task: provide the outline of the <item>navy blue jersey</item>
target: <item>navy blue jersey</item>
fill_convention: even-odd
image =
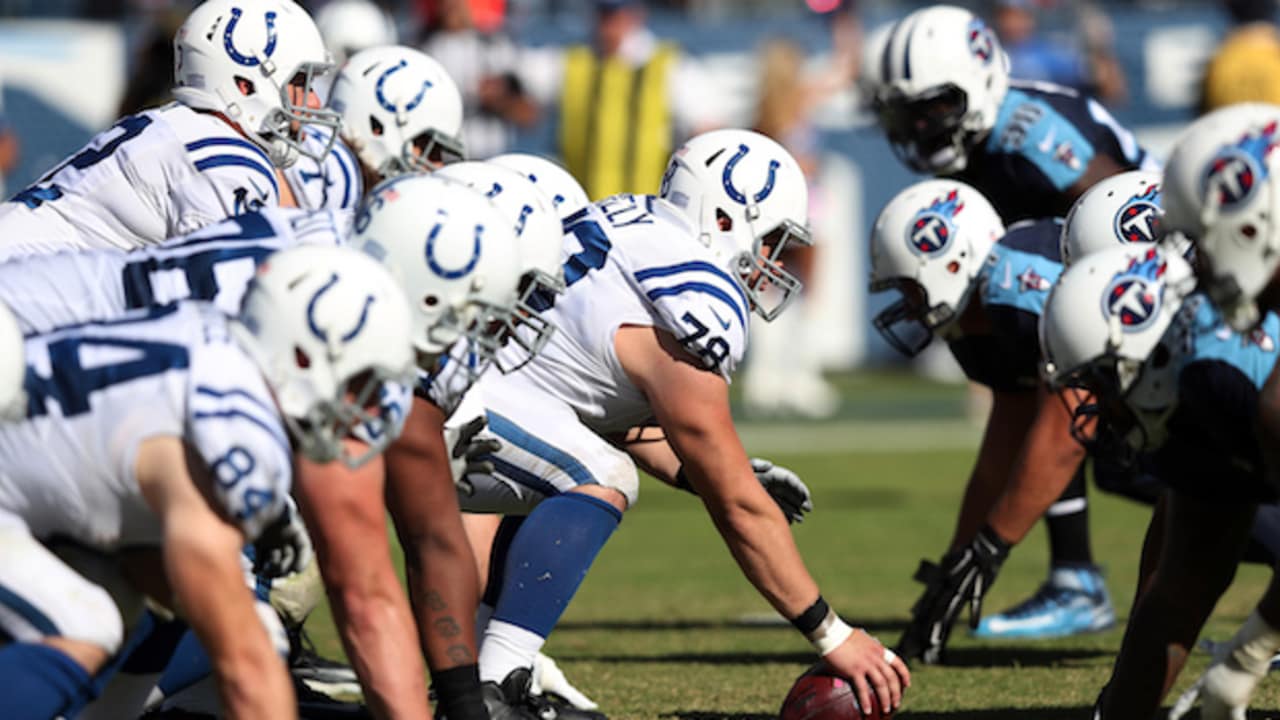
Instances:
[[[1179,359],[1178,405],[1167,424],[1168,438],[1155,457],[1160,474],[1171,486],[1198,497],[1233,502],[1270,502],[1276,500],[1276,490],[1266,482],[1258,441],[1254,431],[1260,390],[1277,361],[1276,344],[1280,329],[1280,318],[1270,313],[1259,328],[1247,334],[1236,333],[1226,326],[1213,306],[1201,294],[1189,298],[1183,312],[1194,313],[1194,323],[1184,353]]]
[[[1066,216],[1075,198],[1067,191],[1082,178],[1089,163],[1099,154],[1110,156],[1124,169],[1157,169],[1156,164],[1138,144],[1130,132],[1118,124],[1105,108],[1095,101],[1072,90],[1045,83],[1021,83],[1014,81],[1002,103],[995,126],[986,140],[970,151],[967,167],[953,178],[970,183],[986,196],[1007,224],[1026,219]]]
[[[991,329],[991,335],[965,335],[948,341],[953,354],[969,379],[998,391],[1033,391],[1040,383],[1040,356],[1038,324],[1049,290],[1063,270],[1058,242],[1063,221],[1053,218],[1014,225],[994,246],[978,278],[973,302],[981,303]]]

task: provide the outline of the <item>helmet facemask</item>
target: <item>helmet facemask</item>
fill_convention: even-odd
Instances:
[[[900,160],[917,172],[932,174],[951,174],[965,169],[972,134],[967,126],[968,104],[966,93],[956,85],[948,83],[931,89],[915,97],[908,97],[896,89],[889,89],[876,98],[875,107],[879,120]]]
[[[873,293],[897,289],[900,295],[899,299],[876,315],[873,321],[874,327],[895,350],[909,357],[914,357],[930,344],[935,334],[944,334],[952,325],[966,306],[970,293],[969,289],[965,291],[955,307],[945,301],[930,305],[928,291],[918,281],[908,278],[892,278],[872,281],[870,288]]]
[[[563,281],[537,269],[528,272],[521,278],[518,299],[511,309],[493,308],[487,325],[494,330],[484,338],[494,343],[495,365],[503,374],[508,374],[521,368],[541,352],[554,332],[555,326],[541,316],[540,312],[551,307],[557,294],[563,291],[564,285]],[[522,350],[515,359],[505,359],[496,356],[497,349],[512,342]]]
[[[733,268],[747,297],[758,314],[767,321],[772,321],[784,311],[803,288],[803,282],[784,268],[784,257],[790,248],[812,246],[812,239],[808,229],[788,219],[784,219],[772,228],[764,232],[754,234],[751,253],[739,253],[733,263]],[[748,218],[752,216],[754,206],[747,206]]]
[[[333,397],[318,399],[299,416],[285,415],[285,421],[301,452],[316,463],[340,460],[351,469],[358,468],[386,449],[394,437],[393,429],[399,426],[403,407],[387,400],[394,392],[389,385],[406,385],[410,378],[380,369],[369,369],[340,382]],[[357,437],[367,444],[365,451],[354,456],[343,439]]]
[[[310,106],[309,99],[314,96],[315,79],[333,70],[333,64],[325,62],[302,62],[286,83],[276,83],[273,77],[278,71],[267,58],[261,65],[263,75],[279,94],[279,107],[271,107],[265,114],[260,127],[250,130],[265,143],[270,158],[277,167],[286,168],[294,164],[299,156],[304,156],[321,163],[331,150],[341,123],[341,115],[332,109]],[[302,126],[313,126],[327,129],[327,141],[322,152],[310,150],[303,141]],[[253,79],[240,78],[240,91],[249,96],[257,92]],[[300,98],[300,102],[295,102],[295,97]]]

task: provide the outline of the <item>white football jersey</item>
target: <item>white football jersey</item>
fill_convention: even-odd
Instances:
[[[126,250],[159,243],[237,214],[279,204],[277,172],[264,151],[212,114],[198,112],[176,103],[123,118],[37,182],[0,205],[0,259],[72,249],[116,248]]]
[[[12,309],[24,333],[42,332],[72,324],[119,317],[128,310],[166,304],[187,299],[207,300],[229,315],[237,312],[246,287],[260,264],[275,251],[301,244],[336,245],[344,243],[339,219],[330,211],[315,212],[272,207],[226,220],[156,246],[129,252],[106,250],[54,253],[0,264],[0,300]]]
[[[182,438],[209,470],[215,503],[252,539],[280,512],[291,485],[291,448],[271,395],[253,360],[229,337],[226,318],[206,303],[185,303],[131,313],[116,321],[77,326],[31,337],[26,341],[28,413],[26,421],[0,426],[0,509],[23,518],[34,537],[66,536],[98,550],[159,543],[161,528],[141,494],[135,475],[136,454],[143,439],[159,436]]]
[[[303,155],[283,173],[300,207],[315,210],[328,209],[353,215],[363,196],[363,178],[358,160],[342,139],[338,138],[321,163]],[[330,131],[325,128],[306,126],[304,144],[309,151],[316,153],[323,152],[327,146]]]
[[[557,328],[542,352],[520,370],[506,375],[489,371],[479,381],[487,408],[500,410],[504,398],[530,399],[526,390],[554,398],[572,407],[585,425],[597,433],[619,432],[650,420],[652,413],[645,396],[630,381],[615,355],[614,334],[621,325],[653,326],[671,332],[693,356],[728,379],[745,353],[751,308],[743,290],[698,239],[695,230],[677,209],[654,196],[618,195],[590,206],[566,221],[564,276],[567,288],[542,315]],[[521,348],[507,346],[499,357],[516,361],[524,354]]]

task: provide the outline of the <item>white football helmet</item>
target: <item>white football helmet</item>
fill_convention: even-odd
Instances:
[[[27,395],[24,388],[24,381],[26,372],[24,338],[19,326],[10,309],[0,302],[0,345],[10,348],[0,355],[0,421],[18,421],[26,418],[27,408]]]
[[[658,194],[681,210],[697,228],[701,242],[713,251],[721,263],[741,284],[756,312],[769,322],[778,316],[801,290],[804,283],[783,268],[781,257],[791,245],[812,245],[808,224],[808,184],[798,164],[787,150],[770,138],[750,130],[728,129],[707,132],[689,140],[671,156]]]
[[[351,57],[338,74],[330,93],[329,106],[343,116],[343,132],[365,166],[385,179],[412,170],[430,171],[444,164],[461,160],[466,156],[460,137],[463,111],[461,95],[455,83],[440,64],[425,54],[408,47],[390,46],[364,50]]]
[[[898,22],[884,45],[880,61],[875,103],[880,123],[900,158],[911,168],[922,173],[953,174],[966,168],[969,150],[988,135],[996,123],[999,109],[1009,86],[1009,61],[994,32],[979,18],[967,10],[955,6],[937,5],[915,11]]]
[[[564,289],[562,248],[563,244],[563,227],[550,199],[531,181],[519,172],[485,162],[469,161],[446,166],[434,174],[468,185],[484,194],[513,225],[519,244],[520,259],[524,270],[517,309],[533,334],[513,333],[511,338],[528,351],[521,361],[513,364],[497,363],[501,371],[510,372],[525,363],[540,351],[555,328],[538,314],[551,305],[554,297]]]
[[[394,45],[398,42],[395,21],[377,5],[369,0],[330,0],[315,13],[315,23],[325,44],[338,66],[344,64],[347,59],[359,52],[374,47]]]
[[[271,388],[298,450],[317,463],[340,459],[355,468],[385,448],[397,435],[400,424],[381,403],[385,384],[409,385],[413,381],[414,359],[410,341],[411,326],[407,299],[393,278],[381,265],[359,251],[345,247],[303,246],[279,251],[268,258],[248,286],[238,315],[231,324],[232,336],[252,355]],[[360,427],[366,431],[362,438],[375,438],[364,455],[350,456],[342,441]]]
[[[330,71],[333,66],[314,22],[300,6],[288,0],[207,0],[192,11],[175,35],[175,99],[191,108],[218,112],[237,125],[248,138],[265,150],[276,167],[289,167],[301,153],[320,162],[331,146],[326,146],[322,155],[303,147],[298,124],[316,125],[335,130],[341,124],[338,114],[330,110],[308,106],[313,94],[313,79]],[[300,102],[291,97],[291,85]]]
[[[587,193],[569,171],[553,161],[536,155],[520,153],[508,153],[490,158],[487,162],[521,173],[538,187],[551,201],[559,217],[563,221],[587,207],[590,203]]]
[[[1262,318],[1256,300],[1272,279],[1280,260],[1280,178],[1280,154],[1273,151],[1280,142],[1280,107],[1256,103],[1228,106],[1198,119],[1177,140],[1165,168],[1162,188],[1166,231],[1188,235],[1197,249],[1197,269],[1203,287],[1231,326],[1239,331],[1248,330]]]
[[[1160,194],[1161,175],[1155,172],[1143,171],[1130,171],[1111,176],[1098,182],[1076,200],[1066,217],[1060,239],[1060,254],[1064,265],[1069,265],[1075,260],[1093,252],[1120,244],[1155,243],[1161,239],[1161,219],[1163,215]]]
[[[987,199],[977,190],[962,182],[936,179],[923,181],[904,189],[887,204],[878,217],[872,230],[870,290],[875,293],[896,288],[902,297],[877,315],[873,325],[896,350],[913,357],[930,343],[935,333],[945,334],[966,307],[991,248],[1005,234],[1004,224]]]
[[[1184,300],[1195,286],[1191,266],[1179,255],[1152,243],[1109,247],[1084,256],[1066,269],[1050,292],[1039,325],[1045,379],[1053,390],[1077,389],[1093,393],[1093,400],[1079,403],[1074,412],[1072,433],[1087,445],[1095,437],[1090,421],[1101,412],[1107,428],[1095,436],[1100,440],[1110,433],[1133,451],[1153,449],[1163,441],[1163,426],[1176,401],[1177,365],[1175,361],[1186,326],[1176,321]]]
[[[482,194],[462,184],[434,175],[408,174],[381,183],[372,190],[356,217],[352,244],[385,265],[410,300],[413,329],[411,338],[418,355],[418,366],[425,372],[433,374],[442,355],[462,339],[472,360],[468,365],[477,375],[488,365],[506,338],[506,331],[519,322],[516,306],[518,287],[522,271],[516,237],[509,223]]]

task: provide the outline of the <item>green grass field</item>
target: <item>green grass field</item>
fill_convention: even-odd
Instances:
[[[629,512],[546,648],[577,686],[595,698],[611,718],[772,719],[791,682],[814,660],[808,644],[790,628],[760,621],[773,613],[741,576],[697,499],[647,480],[639,504]],[[947,542],[973,449],[930,450],[929,430],[950,432],[944,445],[961,448],[976,431],[956,416],[964,406],[963,391],[883,376],[861,377],[842,382],[849,398],[839,424],[778,423],[743,427],[748,447],[798,471],[813,490],[816,511],[794,531],[807,563],[832,605],[890,645],[896,642],[919,588],[910,578],[920,557],[935,558]],[[949,667],[916,667],[901,720],[1035,719],[1085,718],[1108,674],[1123,631],[1121,627],[1098,635],[1066,640],[1014,643],[976,642],[957,629]],[[1104,568],[1122,624],[1133,596],[1139,548],[1150,511],[1091,489],[1094,551]],[[1038,528],[1012,555],[986,602],[989,612],[1025,598],[1045,576],[1047,555],[1043,530]],[[1205,631],[1220,640],[1232,634],[1261,594],[1269,574],[1260,567],[1244,565]],[[1271,680],[1258,693],[1252,719],[1280,717],[1280,688]],[[340,649],[325,616],[311,622],[320,650],[337,655]],[[840,439],[832,429],[872,435],[821,451],[813,438]],[[1178,693],[1194,680],[1209,658],[1198,652],[1176,688]],[[914,450],[901,437],[917,433]],[[776,452],[787,447],[805,448],[803,453]]]

